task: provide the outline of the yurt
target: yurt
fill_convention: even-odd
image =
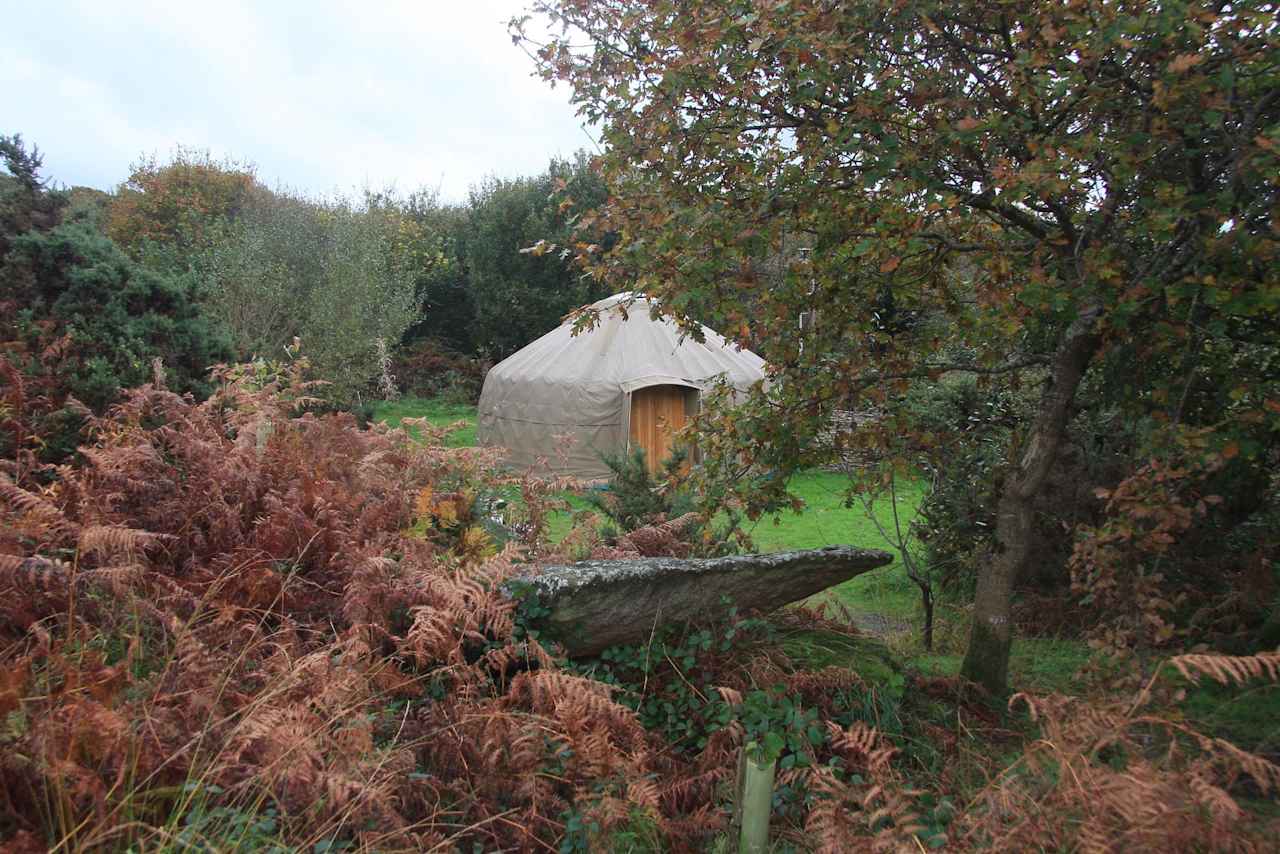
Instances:
[[[701,391],[720,376],[742,392],[764,377],[762,358],[729,342],[708,327],[702,327],[703,342],[696,341],[666,317],[652,318],[649,299],[624,292],[592,304],[599,320],[592,329],[575,334],[569,320],[493,367],[486,375],[478,407],[478,440],[481,445],[508,448],[507,465],[521,469],[535,468],[545,458],[545,472],[600,480],[611,474],[601,455],[620,454],[638,446],[644,449],[651,467],[656,468],[670,455],[673,435],[698,408]],[[560,438],[569,435],[567,456],[561,457]]]

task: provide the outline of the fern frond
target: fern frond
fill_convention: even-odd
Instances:
[[[6,474],[0,474],[0,501],[6,504],[26,517],[26,521],[33,524],[32,534],[37,537],[45,538],[50,536],[59,541],[71,540],[78,534],[80,526],[69,518],[57,507],[44,498],[18,486]]]
[[[1173,657],[1169,661],[1183,677],[1197,685],[1201,675],[1206,675],[1223,685],[1242,685],[1253,679],[1266,679],[1270,681],[1280,681],[1280,650],[1247,656],[1234,656],[1215,654],[1190,654]]]
[[[119,556],[131,557],[165,542],[172,542],[176,537],[166,534],[160,534],[114,525],[88,525],[81,530],[78,540],[78,548],[81,554],[107,558]]]

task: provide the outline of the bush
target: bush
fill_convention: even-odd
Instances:
[[[1014,435],[1028,423],[1031,399],[1020,389],[994,384],[982,384],[970,376],[952,376],[941,382],[914,388],[905,400],[905,419],[927,440],[914,450],[931,485],[920,505],[921,537],[926,548],[926,558],[948,592],[967,598],[972,594],[979,566],[994,552],[997,502],[1009,464],[1007,454]],[[1133,429],[1114,411],[1099,407],[1078,412],[1069,425],[1067,441],[1061,446],[1043,494],[1034,501],[1035,523],[1034,552],[1028,560],[1029,572],[1019,583],[1041,592],[1062,592],[1070,580],[1065,566],[1073,548],[1075,527],[1096,522],[1103,507],[1094,492],[1121,479],[1135,440]]]
[[[450,402],[475,404],[478,400],[488,366],[481,360],[464,356],[436,339],[420,339],[404,345],[397,353],[392,370],[402,392],[411,396],[427,398],[441,398]]]
[[[688,480],[688,449],[677,448],[663,464],[662,473],[657,477],[650,471],[644,450],[636,447],[628,455],[603,454],[602,459],[612,472],[607,488],[587,493],[586,498],[590,506],[603,514],[607,521],[601,531],[606,541],[624,551],[633,550],[645,555],[667,553],[679,556],[717,556],[733,553],[750,542],[741,528],[741,517],[735,512],[728,512],[723,523],[718,526],[697,512],[697,507]]]
[[[994,546],[995,507],[1004,475],[1004,452],[1018,416],[1011,396],[998,390],[979,388],[970,376],[914,387],[903,405],[911,429],[927,439],[916,449],[930,487],[920,503],[920,535],[926,548],[925,558],[946,591],[962,596],[971,595],[979,566]]]
[[[119,399],[120,390],[151,380],[160,362],[164,382],[175,391],[208,395],[208,368],[230,356],[227,339],[202,310],[196,282],[189,276],[159,273],[140,266],[98,231],[88,210],[66,207],[67,194],[48,191],[38,177],[39,155],[26,152],[19,139],[0,138],[0,149],[8,175],[0,174],[0,339],[4,354],[0,361],[8,383],[0,419],[12,423],[0,436],[0,456],[59,462],[76,448],[87,411],[100,412]],[[30,472],[29,465],[19,460],[19,469]]]
[[[6,291],[21,307],[17,313],[15,336],[33,344],[42,339],[63,339],[66,355],[60,372],[70,393],[97,412],[116,399],[119,389],[137,386],[152,377],[155,358],[164,365],[166,383],[175,390],[206,397],[211,389],[207,374],[209,366],[230,356],[228,340],[201,310],[194,281],[186,277],[164,276],[138,266],[109,240],[85,225],[69,222],[44,233],[30,232],[15,238],[2,274]]]
[[[31,231],[15,237],[0,272],[0,306],[4,307],[0,330],[10,362],[25,379],[28,413],[38,421],[30,430],[42,437],[41,460],[59,462],[78,445],[85,407],[99,413],[119,399],[120,390],[143,384],[160,371],[168,387],[202,397],[209,393],[208,368],[231,355],[227,339],[202,311],[193,281],[188,277],[164,275],[142,268],[86,223],[66,223],[46,232]]]
[[[896,759],[898,742],[916,737],[899,712],[904,684],[880,662],[806,670],[797,663],[838,636],[857,642],[855,631],[808,612],[786,611],[766,621],[739,617],[658,631],[650,644],[615,648],[595,662],[567,663],[520,622],[539,613],[536,602],[514,603],[502,590],[531,561],[560,561],[539,543],[498,544],[484,530],[476,497],[503,486],[493,455],[412,440],[404,431],[358,430],[351,415],[306,412],[313,399],[299,359],[288,365],[260,362],[218,372],[219,391],[203,404],[151,385],[133,390],[107,416],[93,419],[94,444],[38,491],[0,477],[0,843],[20,850],[189,848],[571,850],[640,834],[663,850],[703,850],[725,828],[736,759],[751,741],[779,760],[776,803],[779,832],[834,850],[917,848],[940,841],[945,818]],[[1226,787],[1245,774],[1266,792],[1280,776],[1263,760],[1147,714],[1141,698],[1073,714],[1060,698],[1033,702],[1049,734],[951,825],[969,831],[956,845],[1008,836],[1013,850],[1043,838],[1071,850],[1094,814],[1110,831],[1166,848],[1207,848],[1205,830],[1252,840]],[[1222,678],[1280,667],[1274,654],[1242,661],[1195,655],[1177,667]],[[1175,761],[1141,753],[1161,727],[1177,736]],[[1156,796],[1151,805],[1126,795],[1134,771]],[[1120,768],[1101,752],[1120,743],[1130,764]],[[924,730],[920,738],[956,739],[950,724]],[[1037,818],[1025,823],[1007,805],[1015,802]]]
[[[426,263],[401,246],[404,220],[392,209],[374,206],[368,198],[363,205],[341,198],[312,200],[305,197],[259,193],[243,211],[232,229],[193,262],[208,292],[210,307],[231,332],[241,357],[274,358],[298,336],[321,377],[330,384],[320,393],[337,405],[352,406],[375,389],[380,375],[379,340],[394,348],[416,320],[420,305],[415,284],[415,264]]]

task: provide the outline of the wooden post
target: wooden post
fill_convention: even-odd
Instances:
[[[739,758],[738,776],[733,826],[741,829],[739,850],[740,854],[766,854],[769,848],[769,823],[771,814],[776,758],[767,758],[755,744],[751,743],[744,747]]]

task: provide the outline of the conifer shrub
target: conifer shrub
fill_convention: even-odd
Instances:
[[[664,462],[657,476],[650,470],[644,449],[637,447],[628,453],[600,455],[612,473],[606,487],[586,493],[587,503],[605,517],[600,533],[610,548],[600,555],[617,557],[632,553],[648,556],[718,556],[734,553],[751,543],[741,527],[741,515],[729,507],[720,521],[698,506],[689,479],[689,450],[679,445]]]

